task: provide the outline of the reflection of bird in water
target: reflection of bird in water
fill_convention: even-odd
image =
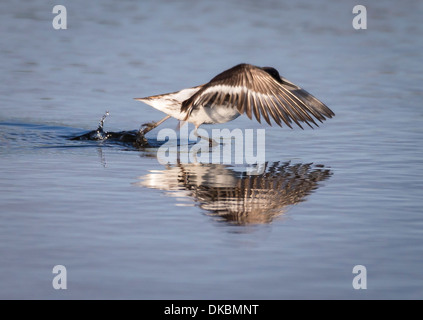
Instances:
[[[318,188],[318,183],[329,178],[332,174],[330,170],[321,165],[305,164],[295,164],[275,162],[271,164],[267,163],[264,173],[257,175],[248,175],[244,172],[236,172],[228,166],[217,164],[181,164],[170,166],[165,170],[156,171],[141,177],[137,185],[161,190],[174,191],[173,196],[193,199],[197,205],[212,215],[220,217],[225,221],[241,225],[252,224],[269,223],[276,217],[284,213],[287,206],[293,205],[305,200],[305,197]]]

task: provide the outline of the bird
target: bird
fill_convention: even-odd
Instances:
[[[198,137],[197,130],[202,124],[217,124],[229,122],[244,114],[251,120],[254,116],[260,124],[263,119],[272,127],[272,121],[281,127],[285,125],[292,129],[294,124],[303,129],[302,122],[312,128],[327,119],[336,116],[334,112],[322,102],[305,90],[282,77],[274,67],[259,67],[251,64],[241,63],[217,75],[207,83],[175,92],[134,99],[145,103],[150,106],[167,114],[164,118],[157,122],[151,123],[144,129],[143,135],[152,130],[171,117],[178,119],[183,123],[188,122],[194,124],[195,128],[194,134]]]

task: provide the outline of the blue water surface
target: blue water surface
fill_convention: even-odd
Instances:
[[[54,1],[33,0],[24,3],[10,0],[0,2],[0,298],[5,299],[390,299],[423,299],[423,177],[422,120],[423,50],[422,1],[360,2],[367,7],[367,30],[355,30],[352,25],[354,1],[190,1],[67,1],[67,30],[55,30],[52,25]],[[68,139],[95,129],[105,110],[111,111],[104,128],[111,131],[137,130],[142,123],[159,120],[165,115],[131,98],[170,92],[205,83],[220,72],[242,62],[277,68],[282,76],[312,92],[337,114],[315,130],[272,127],[241,117],[231,123],[203,128],[266,129],[266,171],[260,176],[251,176],[232,165],[182,163],[166,166],[159,163],[156,148],[137,149],[129,144],[107,141],[76,141]],[[52,285],[54,265],[64,265],[67,270],[67,290],[55,290]],[[367,268],[367,290],[354,290],[352,283],[356,264]],[[177,122],[171,119],[162,126],[175,129]],[[157,130],[148,135],[154,141]]]

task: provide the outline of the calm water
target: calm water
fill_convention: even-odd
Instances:
[[[259,299],[320,298],[423,298],[423,175],[422,122],[423,48],[422,3],[417,1],[368,3],[368,30],[352,29],[354,1],[331,2],[235,1],[87,1],[66,2],[68,30],[54,30],[51,23],[55,1],[6,1],[0,2],[0,298],[23,298]],[[240,62],[273,66],[285,77],[307,89],[330,106],[337,115],[314,131],[261,126],[245,117],[212,128],[266,128],[266,169],[262,175],[250,176],[231,165],[182,163],[165,167],[157,161],[155,148],[141,150],[117,141],[72,141],[67,138],[93,130],[106,109],[111,111],[104,128],[111,131],[137,130],[142,123],[160,119],[163,114],[131,98],[169,92],[204,83],[218,73]],[[52,289],[52,267],[60,264],[67,267],[67,290]],[[367,290],[353,290],[353,266],[364,265],[367,269]],[[175,129],[176,120],[162,126]],[[153,141],[157,130],[148,136]]]

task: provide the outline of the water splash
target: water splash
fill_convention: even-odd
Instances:
[[[99,123],[98,129],[96,130],[100,130],[103,131],[104,123],[104,122],[107,117],[110,114],[109,111],[106,111],[104,115],[102,117]]]
[[[104,125],[106,118],[111,114],[107,110],[100,120],[97,129],[74,137],[71,137],[70,140],[82,140],[101,141],[105,141],[107,140],[131,145],[136,148],[145,148],[151,146],[145,136],[145,129],[152,125],[149,123],[143,124],[139,130],[126,131],[114,132],[109,132],[104,130]]]

